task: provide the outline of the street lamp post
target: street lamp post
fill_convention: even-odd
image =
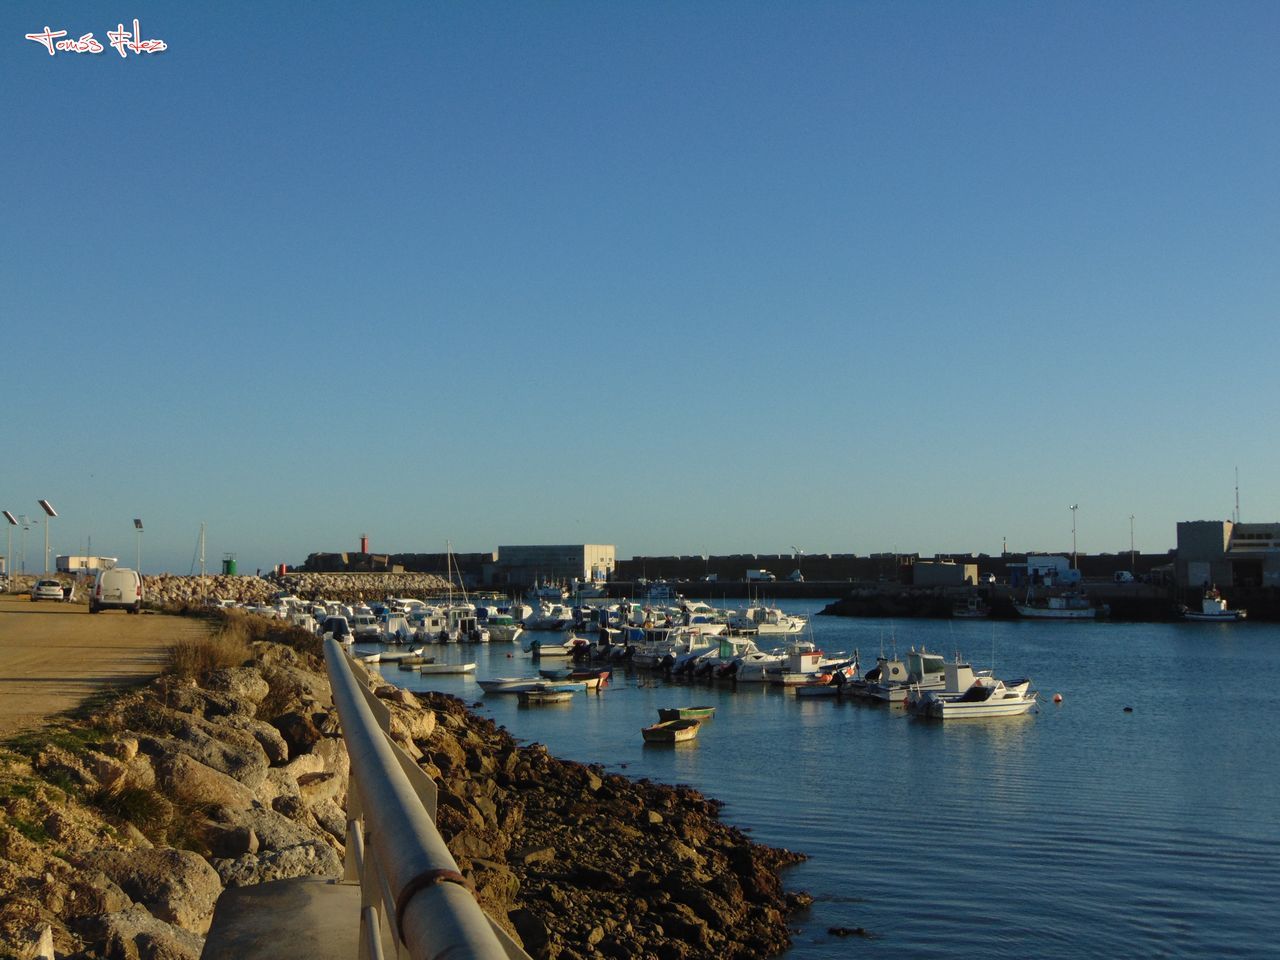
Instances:
[[[796,572],[802,575],[802,563],[803,551],[798,547],[791,544],[791,548],[795,554],[797,565]]]
[[[134,524],[137,536],[137,544],[136,569],[141,576],[141,544],[143,529],[143,524],[141,519],[135,517]]]
[[[7,579],[11,581],[13,575],[12,562],[12,528],[18,524],[18,520],[10,511],[4,510],[3,515],[8,524],[7,529],[7,544],[5,574]]]
[[[57,513],[47,499],[39,499],[38,503],[47,515],[45,523],[45,537],[44,570],[45,574],[49,575],[49,531],[51,519],[57,517]]]
[[[38,522],[23,514],[18,516],[19,521],[22,529],[21,542],[21,572],[24,576],[26,572],[25,566],[26,556],[25,548],[26,544],[26,534],[31,525]]]
[[[1131,553],[1131,573],[1136,572],[1135,567],[1134,531],[1134,514],[1129,514],[1130,525]]]
[[[1069,508],[1072,512],[1072,569],[1077,569],[1076,515],[1078,508],[1078,504],[1072,504]]]

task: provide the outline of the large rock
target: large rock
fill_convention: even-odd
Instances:
[[[185,754],[179,753],[171,756],[161,763],[158,771],[160,784],[173,799],[192,807],[210,805],[231,810],[246,810],[254,803],[254,792],[239,781]]]
[[[78,924],[79,931],[83,937],[103,943],[103,956],[109,960],[199,960],[204,944],[203,937],[157,918],[140,905],[124,910],[97,916]]]
[[[206,689],[228,694],[239,699],[247,700],[255,704],[260,703],[270,691],[270,686],[256,667],[240,667],[214,670],[204,676],[203,685]]]
[[[310,753],[314,745],[321,740],[322,734],[308,714],[302,712],[294,711],[272,719],[270,724],[276,728],[288,745],[291,756]]]
[[[160,754],[183,753],[241,782],[253,790],[264,780],[269,763],[266,753],[251,732],[226,725],[220,725],[202,718],[171,711],[158,717],[159,725],[169,736],[144,735],[139,737],[143,749],[154,756]]]
[[[143,905],[156,918],[199,934],[207,932],[216,900],[221,890],[221,883],[217,872],[201,856],[189,851],[166,848],[146,850],[108,850],[91,852],[82,856],[79,864],[86,869],[100,870],[136,902]]]
[[[216,860],[219,875],[227,886],[246,886],[282,879],[305,876],[339,877],[344,869],[341,859],[331,847],[317,839],[280,850],[260,851],[256,854],[245,854],[233,860]]]

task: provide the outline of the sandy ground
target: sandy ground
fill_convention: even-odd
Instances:
[[[127,684],[159,674],[168,644],[181,637],[202,635],[208,628],[198,620],[152,614],[130,615],[122,611],[107,611],[91,616],[86,605],[77,603],[33,602],[23,596],[0,596],[0,738],[41,726],[51,716],[74,708],[87,698],[114,685]]]

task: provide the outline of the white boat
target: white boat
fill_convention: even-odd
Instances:
[[[449,675],[466,674],[475,672],[477,666],[476,662],[467,662],[463,663],[424,663],[419,666],[420,673],[435,675]]]
[[[537,677],[492,677],[478,680],[478,684],[485,693],[515,693],[524,690],[536,689],[547,682],[545,678]]]
[[[785,614],[780,608],[760,606],[748,606],[745,610],[730,617],[728,622],[730,629],[741,631],[753,631],[759,634],[781,634],[786,635],[800,633],[807,624],[807,619],[802,616]]]
[[[1096,619],[1100,610],[1093,606],[1088,597],[1074,592],[1067,592],[1061,594],[1037,598],[1030,595],[1021,603],[1015,602],[1014,606],[1020,616],[1035,619],[1079,620]]]
[[[783,654],[783,662],[776,667],[766,668],[765,675],[767,682],[773,685],[789,686],[810,683],[826,675],[826,679],[833,679],[836,668],[846,668],[850,662],[841,658],[829,658],[810,640],[796,640],[789,643]],[[856,674],[856,661],[852,673]]]
[[[894,677],[893,672],[900,664],[896,661],[885,661],[889,665],[888,676],[867,684],[865,694],[869,698],[892,703],[904,702],[910,690],[942,690],[945,686],[945,666],[943,656],[927,652],[923,647],[918,651],[909,649],[905,677]]]
[[[351,654],[352,658],[360,662],[367,664],[378,664],[381,660],[381,652],[375,652],[367,654]]]
[[[522,649],[539,659],[548,658],[571,658],[579,652],[590,648],[590,641],[570,633],[562,642],[553,638],[545,639],[539,636],[535,636],[526,643]]]
[[[956,661],[946,663],[946,688],[911,694],[907,708],[917,715],[938,719],[951,719],[1018,716],[1026,713],[1037,703],[1037,696],[1030,688],[1030,679],[1022,679],[1006,683],[989,675],[975,674],[970,665]]]
[[[1185,606],[1181,607],[1181,614],[1184,620],[1196,622],[1232,622],[1247,619],[1247,611],[1243,609],[1233,610],[1229,608],[1225,599],[1221,597],[1216,588],[1211,588],[1204,595],[1200,612]]]
[[[380,625],[381,633],[381,642],[389,644],[400,644],[412,642],[416,637],[416,629],[410,625],[406,617],[399,615],[388,615]]]
[[[425,647],[418,647],[407,650],[399,651],[382,651],[380,655],[380,662],[399,662],[399,661],[423,656],[425,651]]]
[[[664,664],[674,666],[679,658],[692,654],[702,655],[717,648],[717,641],[683,627],[659,627],[642,630],[643,639],[635,646],[632,656],[632,664],[638,668],[663,668]]]
[[[381,635],[381,630],[377,619],[368,608],[364,607],[358,609],[351,621],[351,627],[357,641],[365,639],[378,639]]]
[[[572,625],[574,618],[572,608],[560,603],[544,603],[540,600],[537,604],[532,614],[524,619],[523,626],[526,631],[563,631]]]

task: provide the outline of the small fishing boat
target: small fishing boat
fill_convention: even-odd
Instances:
[[[976,595],[968,597],[964,602],[957,602],[953,608],[952,617],[958,619],[984,619],[990,617],[991,610],[981,597]]]
[[[420,646],[409,650],[399,651],[381,651],[381,662],[395,662],[423,656],[425,652],[425,647]]]
[[[1247,619],[1247,611],[1243,609],[1230,609],[1225,599],[1221,597],[1216,588],[1211,588],[1203,595],[1201,611],[1195,611],[1186,606],[1181,607],[1180,612],[1184,620],[1195,622],[1232,622]]]
[[[476,662],[454,663],[433,663],[424,663],[419,666],[420,673],[434,675],[456,675],[473,673],[477,666]]]
[[[492,677],[476,681],[485,693],[514,693],[543,688],[547,680],[537,677]]]
[[[566,690],[540,689],[519,691],[518,698],[520,704],[528,706],[567,702],[572,700],[574,695],[572,691]]]
[[[548,680],[563,682],[580,682],[584,684],[586,690],[596,691],[608,685],[612,672],[611,668],[605,667],[579,670],[567,669],[539,669],[540,676]]]
[[[1014,607],[1020,616],[1035,619],[1074,620],[1092,620],[1097,618],[1103,611],[1093,605],[1087,596],[1071,591],[1052,596],[1036,597],[1029,591],[1026,600],[1020,603],[1015,602]]]
[[[1037,698],[1035,692],[1030,690],[1030,680],[1021,680],[1007,684],[995,678],[977,678],[971,687],[958,697],[951,698],[937,696],[935,691],[926,691],[917,712],[935,719],[950,719],[1019,716],[1025,714],[1035,705]]]
[[[945,686],[940,690],[914,690],[905,702],[908,711],[922,717],[947,719],[1020,716],[1028,712],[1037,702],[1037,694],[1030,689],[1030,679],[1020,679],[1006,683],[992,676],[987,672],[975,673],[970,664],[957,661],[945,663]]]
[[[704,705],[661,709],[658,712],[660,721],[664,722],[688,719],[695,719],[701,721],[705,721],[713,718],[717,707]]]
[[[532,691],[563,691],[572,693],[587,690],[586,681],[556,681],[539,678],[509,678],[489,678],[477,681],[486,694],[516,694]]]
[[[378,664],[381,660],[382,656],[380,652],[365,654],[353,654],[353,659],[366,664]]]
[[[690,718],[665,721],[641,729],[645,743],[675,743],[693,740],[697,735],[701,720]]]

